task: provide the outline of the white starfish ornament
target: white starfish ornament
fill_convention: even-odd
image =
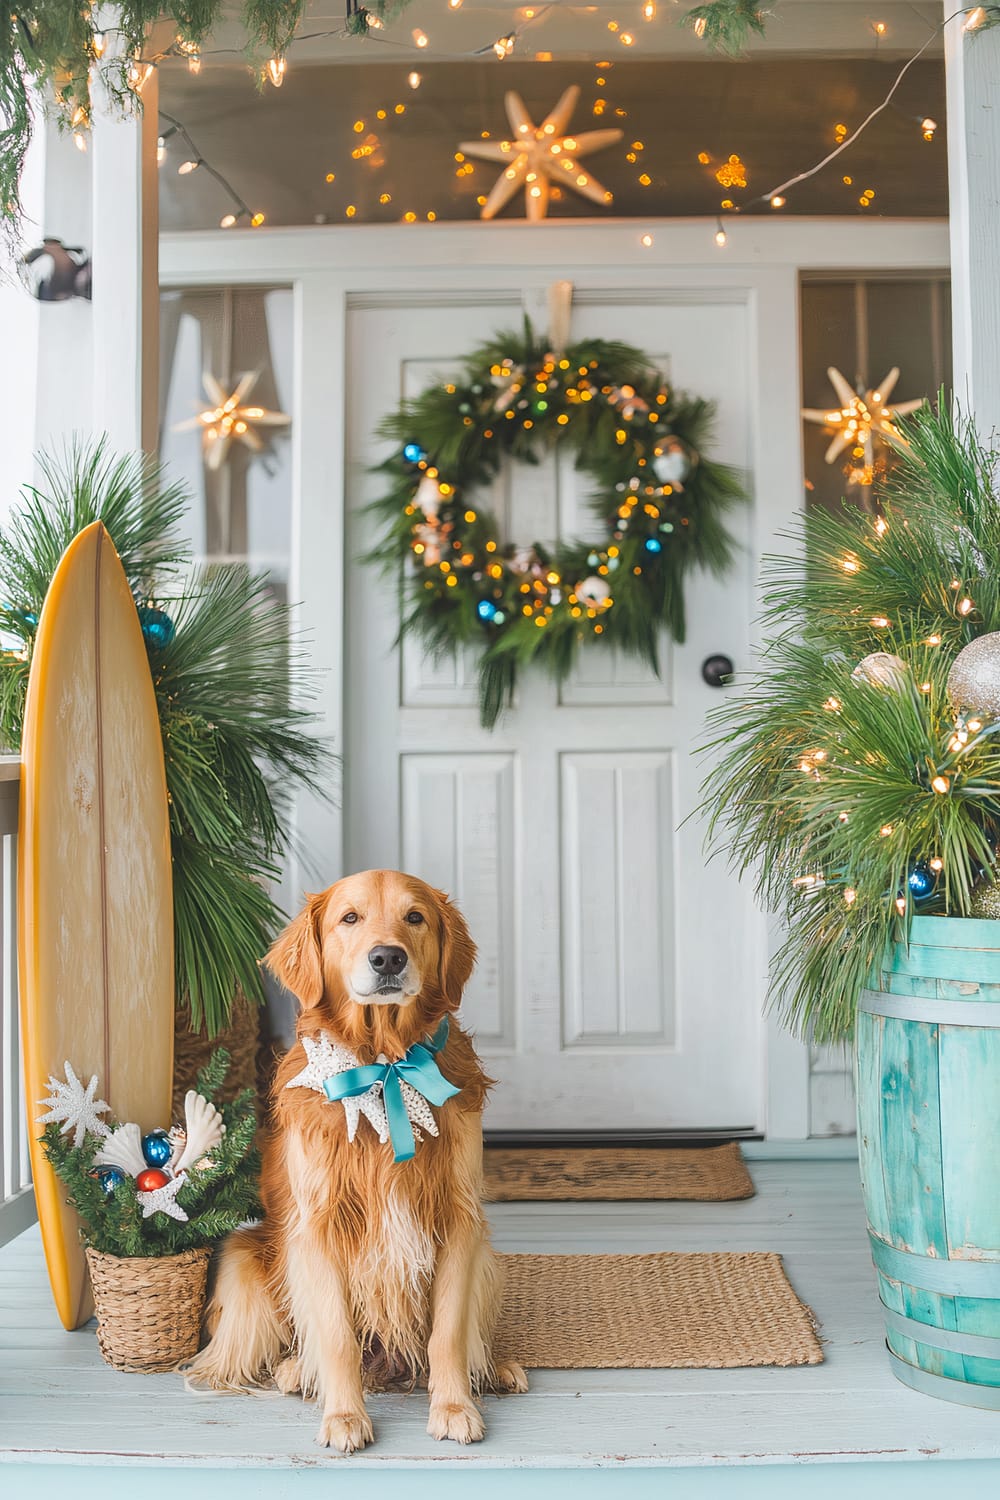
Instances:
[[[495,142],[480,140],[462,143],[460,149],[465,154],[504,164],[504,169],[482,207],[481,216],[485,221],[493,218],[520,189],[525,188],[528,221],[541,221],[546,217],[552,182],[568,188],[604,206],[612,202],[612,194],[595,178],[579,166],[579,159],[622,140],[621,129],[602,129],[573,136],[565,133],[579,98],[579,86],[571,85],[539,127],[535,126],[520,95],[513,91],[505,93],[505,106],[514,138],[510,141]]]
[[[351,1050],[332,1040],[326,1032],[321,1032],[319,1038],[302,1037],[302,1043],[307,1059],[307,1065],[285,1087],[306,1087],[322,1094],[324,1081],[330,1077],[359,1066],[359,1059]],[[348,1140],[354,1142],[361,1114],[365,1114],[383,1143],[389,1139],[388,1121],[381,1097],[381,1084],[376,1084],[366,1094],[341,1100],[346,1116]]]
[[[176,1195],[185,1184],[186,1174],[182,1173],[170,1179],[161,1187],[148,1191],[138,1191],[136,1197],[142,1209],[142,1218],[147,1219],[157,1212],[162,1212],[180,1222],[187,1222],[189,1217],[183,1208],[176,1203]]]
[[[856,482],[867,485],[872,482],[875,441],[898,446],[904,441],[893,424],[895,418],[911,413],[924,404],[923,398],[889,405],[889,397],[899,377],[899,367],[893,367],[878,386],[860,394],[855,392],[842,373],[835,367],[828,367],[827,374],[840,403],[840,409],[803,409],[802,416],[807,420],[831,429],[834,435],[825,455],[825,463],[832,464],[850,446],[853,458],[863,463],[863,468],[851,472],[857,475]]]
[[[202,429],[205,466],[215,472],[222,466],[234,440],[242,443],[254,453],[262,453],[267,445],[255,429],[260,426],[282,427],[291,424],[290,415],[245,403],[261,375],[259,369],[244,374],[230,395],[214,375],[207,371],[203,373],[203,384],[211,405],[196,416],[177,425],[175,431]]]
[[[62,1135],[74,1131],[73,1145],[77,1150],[81,1147],[88,1132],[103,1136],[108,1135],[108,1127],[100,1116],[111,1108],[105,1100],[94,1098],[98,1084],[97,1075],[92,1076],[85,1089],[67,1060],[64,1064],[66,1082],[61,1082],[51,1075],[48,1081],[49,1096],[39,1101],[39,1105],[48,1107],[48,1113],[37,1117],[36,1123],[59,1122]]]

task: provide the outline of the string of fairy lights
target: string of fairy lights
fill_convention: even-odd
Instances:
[[[721,249],[728,244],[727,220],[762,206],[781,211],[796,187],[819,174],[853,146],[877,118],[891,107],[906,75],[952,23],[961,22],[963,32],[973,32],[988,22],[987,6],[961,7],[932,28],[923,45],[901,65],[885,96],[853,130],[840,121],[833,126],[834,146],[818,162],[739,204],[731,195],[721,198],[714,225],[714,243]],[[419,25],[411,29],[410,36],[386,35],[386,21],[349,0],[343,26],[297,33],[286,50],[267,59],[259,68],[260,86],[282,88],[289,71],[289,51],[307,43],[349,37],[427,56],[431,38]],[[244,224],[257,229],[267,222],[264,210],[252,208],[226,175],[196,145],[182,121],[160,110],[165,127],[158,136],[157,159],[164,164],[171,141],[183,143],[186,152],[176,171],[186,177],[201,169],[222,188],[229,205],[219,221],[224,230]],[[139,99],[153,72],[169,60],[182,60],[192,74],[200,73],[205,58],[246,55],[237,47],[201,48],[178,37],[151,55],[142,54],[125,60],[125,84]],[[549,0],[544,5],[522,7],[507,32],[468,51],[448,53],[435,46],[433,58],[451,61],[492,56],[500,63],[514,55],[525,31],[553,10],[574,10],[573,0]],[[737,153],[718,161],[705,151],[698,153],[698,164],[711,169],[718,185],[728,193],[749,186],[749,169]],[[621,105],[613,105],[606,91],[614,61],[609,56],[597,62],[592,113],[597,118],[609,113],[624,120],[629,112]],[[352,144],[351,157],[354,162],[373,157],[382,144],[363,118],[353,123],[353,132],[365,138]],[[643,162],[644,141],[627,142],[626,163],[638,167],[636,182],[643,189],[653,186],[653,178]],[[77,148],[85,151],[91,122],[87,112],[77,105],[69,122]],[[627,50],[636,44],[636,34],[612,19],[606,22],[608,37]],[[378,124],[406,115],[407,105],[401,100],[373,111]],[[933,141],[939,125],[931,116],[921,113],[913,117],[925,142]],[[102,59],[115,33],[94,31],[92,49],[96,64]],[[884,20],[867,21],[875,54],[890,31]],[[641,0],[638,25],[657,20],[657,0]],[[471,176],[476,168],[461,151],[455,151],[456,179]],[[875,187],[863,187],[857,199],[859,208],[868,209],[876,199]],[[425,77],[415,66],[405,76],[410,91],[419,90]],[[653,248],[654,234],[647,229],[638,235],[641,247]],[[410,208],[400,216],[403,223],[415,223],[421,216]],[[347,220],[357,217],[358,206],[350,202],[343,210]],[[463,0],[445,0],[448,12],[461,10]],[[856,187],[852,174],[844,173],[840,184],[851,189]],[[392,203],[391,193],[383,192],[378,201],[383,208]],[[551,52],[535,52],[534,59],[552,61]],[[327,185],[337,181],[336,170],[326,173]],[[704,22],[695,20],[694,31],[703,35]],[[431,210],[422,216],[430,223],[438,216]],[[486,194],[475,198],[480,209],[486,202]],[[492,133],[483,129],[481,138],[488,141]]]

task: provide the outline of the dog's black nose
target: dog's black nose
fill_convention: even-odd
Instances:
[[[369,951],[369,963],[372,969],[380,976],[398,976],[406,966],[408,957],[404,949],[400,947],[391,945],[377,945]]]

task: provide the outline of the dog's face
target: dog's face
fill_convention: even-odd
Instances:
[[[306,1009],[322,1005],[334,1013],[366,1006],[413,1008],[420,1023],[456,1008],[475,961],[475,948],[462,916],[445,895],[416,878],[383,869],[350,876],[308,900],[303,911],[276,941],[267,960],[270,968]]]

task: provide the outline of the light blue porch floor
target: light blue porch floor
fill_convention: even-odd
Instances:
[[[532,1371],[529,1395],[486,1402],[487,1439],[468,1450],[433,1442],[425,1433],[426,1399],[422,1394],[371,1398],[376,1446],[347,1460],[313,1445],[317,1414],[297,1400],[273,1395],[226,1397],[188,1394],[178,1376],[120,1376],[101,1362],[92,1329],[69,1335],[59,1327],[50,1302],[36,1229],[0,1251],[0,1462],[0,1491],[7,1500],[64,1489],[78,1500],[129,1493],[145,1500],[342,1494],[410,1499],[419,1495],[517,1496],[664,1495],[671,1497],[762,1496],[936,1497],[960,1475],[964,1500],[1000,1495],[1000,1415],[943,1403],[912,1393],[894,1380],[887,1367],[853,1161],[753,1161],[758,1197],[734,1204],[494,1205],[494,1243],[504,1251],[779,1250],[796,1291],[814,1310],[822,1326],[827,1361],[820,1367],[721,1371]]]

